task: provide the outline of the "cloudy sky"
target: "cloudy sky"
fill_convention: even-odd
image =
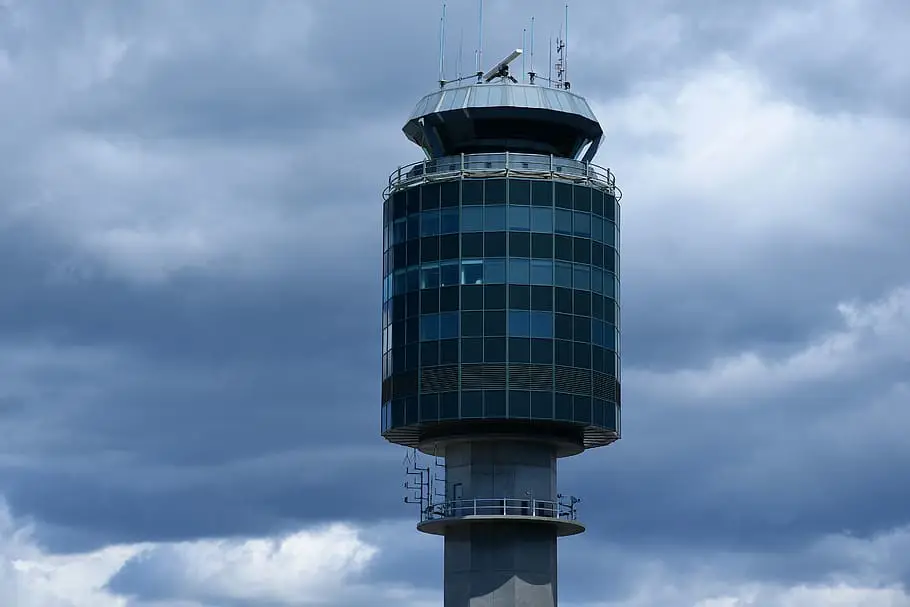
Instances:
[[[407,114],[437,78],[437,0],[0,0],[0,605],[18,607],[150,607],[435,606],[441,604],[442,540],[413,530],[417,512],[401,503],[404,449],[383,442],[379,430],[380,194],[390,171],[421,156],[399,131]],[[582,495],[587,534],[561,541],[561,604],[570,607],[910,607],[910,211],[910,41],[910,5],[904,0],[572,0],[569,55],[572,89],[588,97],[609,135],[596,161],[613,169],[623,190],[624,439],[561,464],[561,488]],[[536,16],[538,72],[549,34],[558,32],[562,1],[487,0],[486,57],[516,48],[530,16]],[[449,0],[451,66],[464,30],[465,65],[472,65],[476,1]]]

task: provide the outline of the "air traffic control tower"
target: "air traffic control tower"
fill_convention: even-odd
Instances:
[[[388,440],[444,461],[444,490],[430,491],[421,502],[420,532],[444,536],[444,607],[555,607],[557,603],[557,538],[585,531],[577,516],[577,499],[558,492],[556,461],[620,439],[619,276],[619,192],[611,172],[591,164],[604,133],[586,100],[571,91],[567,82],[535,79],[523,84],[509,74],[509,63],[522,52],[517,50],[486,74],[479,72],[466,82],[448,83],[421,99],[402,130],[425,152],[426,159],[393,171],[384,194],[384,226],[382,344],[382,435]]]

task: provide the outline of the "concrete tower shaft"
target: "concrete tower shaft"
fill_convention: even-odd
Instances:
[[[443,88],[421,99],[404,128],[405,134],[423,149],[428,159],[395,170],[384,193],[382,435],[390,441],[444,460],[444,494],[420,490],[420,531],[445,537],[445,607],[555,607],[557,603],[557,538],[584,532],[576,517],[577,498],[562,495],[557,488],[557,460],[619,440],[621,428],[619,242],[620,194],[611,171],[591,164],[604,133],[585,99],[563,88],[518,84],[504,76],[487,82]]]

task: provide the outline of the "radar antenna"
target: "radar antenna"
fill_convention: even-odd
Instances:
[[[509,74],[509,64],[511,63],[523,54],[523,49],[516,49],[499,62],[494,67],[484,74],[482,76],[482,80],[488,83],[496,78],[506,78],[510,80],[514,83],[517,83],[517,80]]]

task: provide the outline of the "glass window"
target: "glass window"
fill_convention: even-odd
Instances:
[[[459,213],[458,209],[450,209],[452,208],[440,211],[440,234],[446,234],[457,233],[459,230]]]
[[[483,309],[483,287],[471,285],[462,287],[461,292],[461,309],[466,310],[478,310]]]
[[[496,231],[505,230],[507,226],[506,221],[506,206],[502,205],[495,206],[489,206],[484,208],[484,231]]]
[[[590,280],[591,270],[589,266],[582,264],[575,264],[574,266],[573,281],[575,289],[591,290]]]
[[[478,232],[483,230],[483,217],[484,209],[480,207],[469,207],[461,209],[461,232]]]
[[[439,339],[439,315],[433,314],[429,315],[420,316],[420,338],[422,341],[437,340]]]
[[[506,325],[506,311],[486,311],[484,314],[485,321],[484,319],[485,326],[484,331],[486,336],[505,336],[507,328]]]
[[[419,268],[417,265],[407,269],[406,276],[406,283],[408,291],[415,291],[419,289]]]
[[[595,346],[604,347],[604,322],[597,320],[592,320],[591,327],[591,341]]]
[[[510,283],[517,284],[530,284],[530,262],[526,259],[516,259],[514,258],[509,260],[509,274],[508,279]]]
[[[544,207],[535,207],[530,209],[531,225],[531,230],[537,232],[553,233],[553,212],[552,208]]]
[[[557,182],[555,184],[555,206],[567,209],[572,209],[572,187],[570,184]]]
[[[484,391],[484,416],[487,418],[496,418],[505,417],[506,413],[506,391]]]
[[[576,211],[574,214],[574,233],[579,236],[591,237],[591,218],[590,214]]]
[[[509,230],[527,231],[531,229],[531,208],[524,206],[510,206],[508,208],[509,218]],[[537,209],[540,210],[547,210],[545,209]]]
[[[441,205],[444,207],[452,206],[456,207],[459,205],[460,189],[458,181],[453,181],[449,182],[443,182],[441,185]]]
[[[555,233],[572,234],[573,229],[572,224],[572,212],[564,209],[555,209]]]
[[[484,339],[484,361],[490,363],[497,363],[506,362],[506,339],[503,337],[488,337]]]
[[[592,216],[591,220],[592,224],[592,238],[598,242],[603,242],[604,236],[604,223],[602,218],[596,216]]]
[[[509,179],[509,200],[510,204],[521,205],[530,205],[530,180]]]
[[[531,362],[537,364],[542,364],[553,365],[553,343],[551,339],[531,339]]]
[[[439,289],[427,289],[420,292],[420,314],[431,314],[439,312]]]
[[[549,286],[531,286],[531,308],[535,310],[546,311],[552,311],[553,307],[553,288]]]
[[[530,363],[530,339],[523,337],[510,337],[508,341],[509,355],[509,362],[518,363]]]
[[[422,209],[427,210],[437,209],[439,207],[440,199],[440,186],[437,182],[423,185],[421,199]]]
[[[474,205],[483,204],[483,180],[469,179],[465,179],[462,183],[462,204],[467,205]]]
[[[503,284],[487,284],[484,288],[484,309],[506,309],[506,286]],[[486,272],[489,274],[489,268],[490,260],[487,260]],[[489,278],[485,282],[490,283]],[[502,260],[491,260],[493,261],[504,261]]]
[[[439,315],[439,339],[448,339],[458,337],[459,333],[459,312],[447,312]]]
[[[462,399],[461,406],[461,418],[481,418],[483,414],[483,400],[481,391],[465,391],[460,394]]]
[[[444,287],[459,284],[459,261],[450,261],[440,263],[440,286]]]
[[[584,211],[586,212],[591,210],[591,189],[585,186],[575,186],[574,191],[574,208],[579,211]]]
[[[603,294],[604,287],[603,280],[603,272],[597,269],[593,269],[591,276],[591,280],[592,284],[591,287],[594,292],[599,294]]]
[[[618,333],[613,325],[605,324],[604,326],[603,343],[603,347],[612,350],[616,350],[618,343]]]
[[[553,419],[553,398],[551,393],[547,392],[531,392],[531,417],[535,419]]]
[[[519,310],[530,310],[531,306],[530,295],[532,287],[525,285],[510,284],[509,287],[509,308]]]
[[[532,181],[532,205],[537,206],[553,206],[553,184],[548,181]]]
[[[548,312],[531,311],[530,314],[530,333],[531,337],[540,338],[553,338],[553,315]]]
[[[507,254],[507,248],[506,244],[507,240],[507,232],[489,232],[484,234],[484,251],[486,257],[505,257]]]
[[[531,234],[527,232],[509,232],[509,257],[531,257]]]
[[[554,262],[554,284],[561,287],[572,288],[572,264],[561,262]]]
[[[444,260],[459,259],[459,235],[455,234],[448,234],[439,237],[439,259]]]
[[[440,273],[438,264],[428,264],[421,267],[420,274],[420,285],[421,289],[436,288],[440,287]]]
[[[462,262],[461,270],[462,274],[461,279],[461,284],[466,285],[478,285],[483,284],[483,260],[466,260]]]
[[[573,316],[574,334],[574,340],[577,342],[591,342],[591,318],[580,316]]]
[[[550,234],[535,233],[531,235],[531,257],[551,260],[553,257],[553,236]]]
[[[616,296],[616,283],[612,273],[608,272],[604,272],[603,276],[604,278],[604,294],[606,297],[615,298]]]
[[[573,237],[558,235],[553,237],[554,241],[554,257],[559,260],[572,261],[573,257]]]
[[[482,337],[483,333],[483,326],[484,312],[461,312],[461,333],[463,337]],[[480,348],[482,360],[482,344]]]
[[[461,249],[462,257],[483,257],[484,253],[484,235],[478,232],[476,233],[463,234],[461,237]],[[469,208],[465,210],[474,210]]]
[[[603,238],[604,244],[611,246],[616,246],[617,238],[617,231],[614,223],[604,220],[604,240]]]
[[[555,335],[556,339],[560,339],[571,340],[573,336],[573,317],[568,314],[555,314]]]
[[[534,285],[553,285],[553,262],[549,260],[531,260],[530,283]]]
[[[484,262],[484,282],[488,284],[491,283],[506,283],[506,259],[486,259]]]
[[[407,238],[410,239],[418,238],[420,235],[420,214],[414,214],[409,216],[408,216],[406,220],[407,224]]]
[[[479,363],[483,362],[483,338],[469,338],[467,339],[462,339],[461,361],[464,363]]]
[[[398,244],[407,241],[407,226],[406,219],[402,218],[403,219],[396,220],[393,225],[393,244]]]
[[[506,197],[506,179],[487,179],[485,183],[485,204],[499,204],[503,205],[507,202]]]
[[[510,310],[508,313],[508,331],[510,336],[517,337],[526,337],[530,336],[530,312],[524,311]]]

